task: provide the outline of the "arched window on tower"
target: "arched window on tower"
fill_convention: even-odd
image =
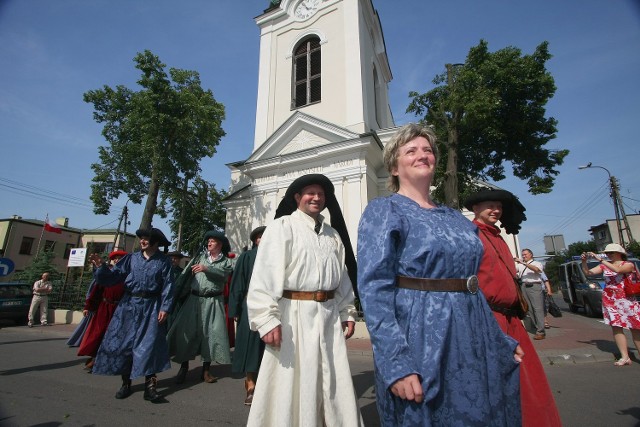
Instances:
[[[320,39],[316,36],[312,36],[301,41],[294,50],[293,60],[292,103],[292,110],[301,107],[321,101],[321,58]]]

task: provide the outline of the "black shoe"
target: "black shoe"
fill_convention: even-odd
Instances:
[[[144,400],[151,401],[155,401],[161,398],[161,395],[158,393],[156,388],[157,384],[157,377],[152,377],[146,381],[145,385]]]
[[[118,399],[124,399],[130,396],[132,392],[131,391],[131,384],[130,382],[122,385],[122,386],[116,393],[115,398]]]
[[[186,366],[182,365],[177,374],[175,378],[175,382],[176,384],[180,384],[184,383],[185,379],[188,372],[188,366]]]

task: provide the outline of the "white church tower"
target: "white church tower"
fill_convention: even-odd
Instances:
[[[281,199],[290,183],[299,176],[310,173],[322,173],[332,181],[355,249],[358,221],[368,201],[386,192],[385,187],[387,175],[382,164],[382,147],[396,130],[388,103],[388,84],[392,78],[379,17],[370,0],[272,0],[270,7],[254,20],[260,28],[260,52],[254,150],[248,158],[228,165],[231,170],[231,189],[224,203],[227,210],[226,233],[235,252],[250,244],[249,233],[255,227],[269,224]]]

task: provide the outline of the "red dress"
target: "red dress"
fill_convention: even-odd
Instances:
[[[86,301],[84,309],[95,312],[91,319],[78,350],[78,356],[88,356],[95,357],[119,301],[122,297],[124,293],[124,283],[110,287],[94,286],[93,290]]]
[[[605,283],[605,287],[603,291],[602,302],[604,322],[612,326],[630,329],[640,329],[640,302],[626,297],[623,285],[625,274],[619,274],[611,270],[602,264],[601,266]]]
[[[494,311],[492,311],[499,325],[504,332],[519,342],[525,354],[523,361],[520,366],[520,394],[523,426],[561,426],[561,420],[542,365],[534,347],[520,319]],[[480,287],[490,305],[496,305],[502,307],[510,307],[517,303],[518,298],[513,278],[516,271],[512,253],[500,235],[500,231],[497,227],[486,225],[474,220],[479,229],[479,235],[484,247],[484,252],[478,273]],[[500,252],[501,257],[508,265],[507,267],[497,255],[496,250]]]

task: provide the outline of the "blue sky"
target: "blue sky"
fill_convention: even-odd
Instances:
[[[226,108],[225,135],[215,156],[202,162],[203,176],[223,189],[229,186],[229,172],[225,164],[249,157],[253,144],[258,65],[259,32],[253,18],[268,6],[268,0],[184,0],[180,2],[165,0],[0,0],[0,219],[16,214],[24,218],[69,217],[71,226],[82,228],[115,228],[125,199],[115,202],[110,216],[94,216],[89,199],[92,174],[90,164],[98,160],[98,146],[105,145],[100,126],[92,120],[92,106],[83,102],[82,94],[89,90],[122,84],[136,91],[139,74],[132,61],[137,52],[149,49],[169,67],[199,71],[202,82]],[[433,77],[444,70],[444,64],[463,62],[470,48],[485,38],[491,51],[513,45],[530,54],[540,42],[547,40],[553,58],[547,63],[559,89],[548,105],[548,115],[558,119],[558,134],[548,147],[571,149],[551,194],[531,196],[524,182],[511,178],[495,183],[519,195],[529,216],[520,234],[521,245],[542,255],[544,234],[563,234],[567,243],[589,239],[588,229],[615,215],[608,193],[606,172],[600,169],[577,170],[588,162],[605,167],[619,180],[627,214],[640,210],[640,155],[637,127],[640,116],[640,5],[635,0],[541,0],[527,3],[502,0],[432,2],[421,0],[373,0],[379,13],[394,80],[389,85],[392,112],[398,126],[417,119],[406,112],[409,91],[429,91]],[[142,207],[130,206],[131,228],[135,230],[140,222]],[[169,233],[166,224],[158,218],[153,223]]]

